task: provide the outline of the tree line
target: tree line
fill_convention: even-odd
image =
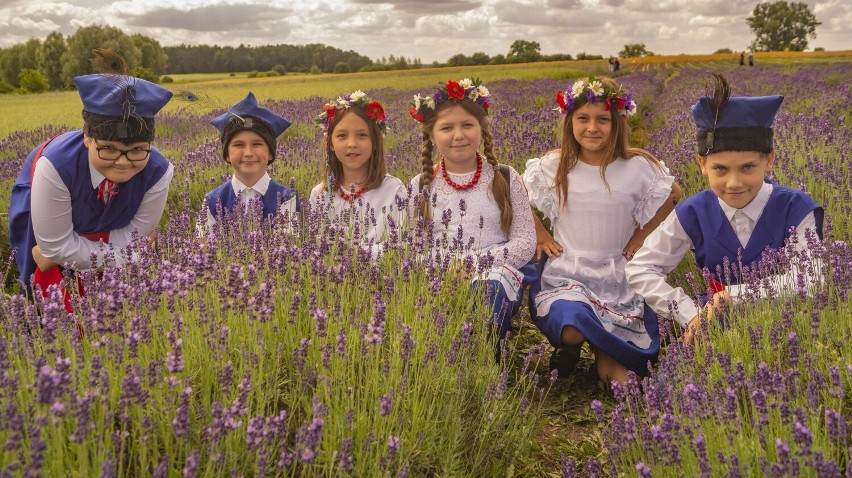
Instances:
[[[392,55],[374,61],[352,50],[346,51],[321,44],[293,45],[231,46],[185,45],[163,47],[157,40],[140,34],[128,35],[116,27],[95,25],[80,28],[67,38],[58,32],[50,33],[45,40],[35,39],[0,50],[0,94],[17,91],[32,92],[69,88],[73,86],[73,77],[93,72],[89,63],[92,48],[111,48],[126,59],[132,75],[156,82],[168,82],[164,74],[240,72],[251,72],[249,76],[273,76],[288,73],[339,73],[420,68],[424,66],[419,58],[396,57]],[[815,29],[820,24],[805,3],[781,1],[758,3],[753,12],[746,20],[755,37],[750,47],[757,51],[804,51],[808,45],[808,38],[816,38]],[[471,55],[455,54],[446,63],[432,62],[431,67],[575,60],[570,54],[542,55],[539,41],[515,40],[507,53],[490,56],[481,51]],[[619,53],[620,57],[652,56],[643,43],[629,43]],[[575,59],[602,59],[600,55],[581,53]]]

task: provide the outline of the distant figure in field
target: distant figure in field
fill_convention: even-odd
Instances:
[[[616,72],[620,70],[620,62],[618,58],[615,58],[613,64],[613,71]]]
[[[610,72],[614,72],[615,70],[615,61],[613,57],[609,57],[608,60],[609,68]]]
[[[744,66],[744,60],[745,56],[744,52],[741,52],[739,56],[739,66]]]
[[[748,63],[750,67],[753,67],[754,65],[754,56],[753,52],[750,51],[748,55]]]

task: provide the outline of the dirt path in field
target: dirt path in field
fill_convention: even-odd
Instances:
[[[563,458],[572,458],[581,463],[591,456],[600,459],[604,450],[599,425],[590,408],[590,403],[595,399],[605,402],[613,399],[611,393],[603,388],[603,384],[599,380],[589,349],[584,347],[582,360],[571,378],[557,380],[544,400],[542,416],[535,439],[536,443],[530,456],[522,460],[518,471],[520,476],[559,477]],[[515,367],[519,371],[523,365],[523,359],[530,349],[547,341],[529,319],[526,309],[522,308],[521,312],[515,317],[513,331],[517,336]],[[547,376],[547,363],[543,363],[538,371]]]

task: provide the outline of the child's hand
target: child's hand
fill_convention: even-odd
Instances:
[[[535,226],[536,238],[536,250],[535,259],[537,263],[541,258],[543,253],[549,256],[560,256],[563,250],[562,246],[558,243],[556,241],[541,221],[538,215],[533,210],[533,217]]]
[[[644,241],[644,237],[637,237],[637,234],[634,234],[630,239],[624,249],[622,253],[627,260],[631,260],[635,254],[642,246]]]
[[[701,312],[690,321],[686,328],[682,337],[683,343],[687,345],[693,345],[697,334],[703,329],[702,323],[711,323],[716,318],[717,314],[721,315],[732,301],[727,289],[714,293],[712,300],[708,300]]]
[[[43,256],[38,245],[37,245],[32,248],[32,253],[34,260],[36,264],[42,272],[46,272],[56,266],[57,264]]]
[[[541,258],[543,253],[551,257],[556,256],[560,256],[563,250],[562,246],[558,243],[555,240],[546,230],[540,237],[537,233],[536,256],[535,256],[537,263]]]

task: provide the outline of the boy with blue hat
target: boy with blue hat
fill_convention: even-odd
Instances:
[[[232,178],[207,194],[207,232],[213,232],[219,214],[231,212],[238,200],[245,209],[253,199],[262,202],[264,218],[287,211],[293,214],[299,211],[298,198],[294,191],[272,180],[267,171],[267,166],[275,160],[277,146],[276,139],[292,123],[276,113],[266,108],[259,106],[253,93],[249,92],[246,97],[221,115],[210,121],[220,132],[223,159],[231,164],[233,171]]]
[[[83,129],[70,131],[51,138],[28,155],[14,186],[10,201],[10,238],[24,292],[30,294],[31,275],[43,294],[49,285],[61,283],[62,273],[59,266],[69,263],[79,270],[101,266],[107,260],[120,264],[124,261],[124,250],[133,237],[144,237],[153,235],[164,210],[174,167],[152,144],[155,134],[154,116],[173,97],[171,92],[153,83],[123,74],[92,74],[73,78],[83,104]],[[66,293],[66,309],[70,310],[70,304]]]
[[[808,243],[805,239],[808,230],[822,239],[823,210],[807,193],[775,184],[765,179],[774,162],[772,123],[784,96],[746,97],[731,97],[727,81],[720,75],[714,75],[716,80],[714,95],[701,97],[691,110],[698,129],[698,163],[703,175],[708,178],[710,188],[687,199],[649,236],[626,268],[628,283],[659,314],[672,314],[685,331],[683,341],[691,344],[702,319],[713,317],[714,309],[728,301],[736,305],[746,291],[740,286],[741,278],[732,273],[730,279],[718,277],[710,281],[709,287],[715,294],[705,305],[702,313],[687,293],[666,283],[666,274],[675,269],[688,250],[694,250],[698,267],[712,272],[727,269],[726,262],[736,265],[738,271],[757,264],[767,248],[780,249],[795,230],[798,239],[793,245],[798,252],[807,254]],[[775,296],[797,282],[779,277],[770,281]]]

